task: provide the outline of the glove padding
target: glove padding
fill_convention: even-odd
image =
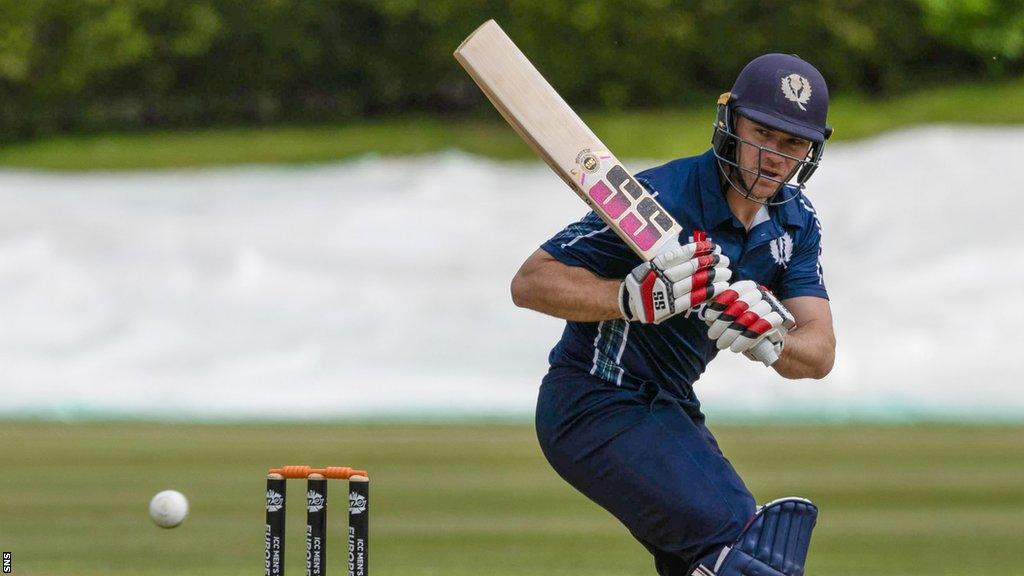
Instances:
[[[622,281],[619,292],[620,311],[626,320],[657,324],[678,313],[701,304],[728,287],[728,281],[731,276],[728,257],[721,254],[721,248],[709,240],[681,245],[673,242],[653,259],[638,266]]]
[[[771,366],[781,354],[785,334],[796,325],[794,317],[768,289],[749,280],[737,282],[718,294],[706,307],[705,320],[709,327],[707,336],[714,341],[719,351],[728,348],[734,352],[742,352],[749,358]]]

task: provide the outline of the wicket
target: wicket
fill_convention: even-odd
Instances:
[[[349,481],[348,544],[348,576],[368,576],[369,500],[369,480],[367,471],[343,467],[313,468],[309,466],[285,466],[269,469],[267,477],[265,543],[265,576],[284,576],[286,522],[285,517],[287,480],[305,478],[307,482],[306,571],[307,576],[326,576],[327,558],[327,491],[328,479],[345,480]]]

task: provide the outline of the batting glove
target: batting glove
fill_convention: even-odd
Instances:
[[[749,280],[734,283],[715,297],[706,307],[705,320],[709,327],[707,336],[714,341],[719,351],[728,348],[734,352],[742,352],[749,358],[769,366],[777,360],[783,349],[785,334],[796,325],[794,317],[768,289]]]
[[[708,240],[681,245],[674,244],[651,260],[635,267],[620,285],[619,296],[620,311],[626,320],[657,324],[680,312],[703,303],[719,292],[727,288],[731,272],[728,268],[729,258],[721,254],[721,248]]]

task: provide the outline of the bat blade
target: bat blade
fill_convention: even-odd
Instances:
[[[455,51],[455,57],[505,119],[548,165],[643,259],[651,260],[666,242],[674,239],[681,230],[679,224],[625,168],[544,78],[495,21],[489,20],[472,33]]]

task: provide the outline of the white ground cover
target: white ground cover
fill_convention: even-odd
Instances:
[[[123,173],[60,174],[2,170],[0,179],[0,415],[66,418],[123,416],[176,418],[528,416],[562,322],[513,307],[507,285],[523,259],[546,238],[585,212],[583,204],[541,163],[506,163],[448,153],[408,159],[367,158],[333,165]],[[786,381],[743,358],[723,353],[696,386],[711,418],[762,419],[1024,420],[1024,388],[1019,354],[1024,354],[1024,271],[1018,202],[1024,201],[1024,184],[1013,173],[1024,152],[1024,129],[930,127],[831,147],[808,192],[823,220],[825,278],[831,294],[839,343],[836,369],[823,381]],[[630,162],[640,170],[657,162]]]

